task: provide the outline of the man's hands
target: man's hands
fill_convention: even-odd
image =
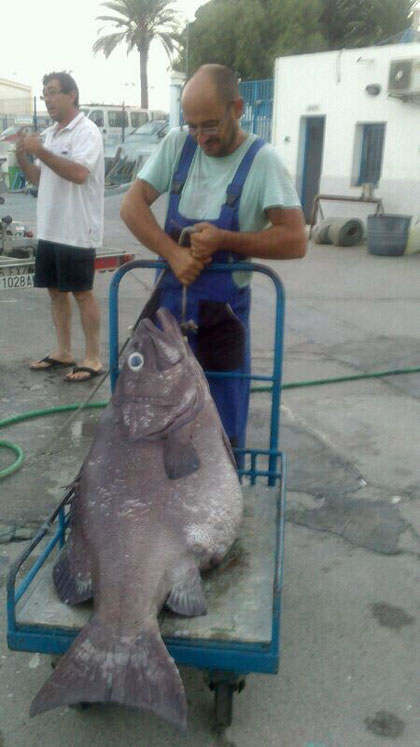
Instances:
[[[212,261],[212,255],[221,248],[222,230],[207,222],[201,222],[194,225],[194,230],[190,235],[191,247],[183,247],[176,244],[176,249],[171,257],[168,257],[168,261],[175,275],[182,285],[189,285],[196,280],[206,265]]]
[[[206,265],[212,261],[212,256],[221,246],[222,231],[210,223],[204,222],[194,224],[194,230],[190,235],[191,246],[187,248],[178,245],[172,257],[167,258],[171,268],[178,280],[184,285],[188,285],[194,282],[198,277]]]
[[[68,158],[56,155],[44,147],[40,138],[38,135],[25,135],[16,142],[16,155],[20,167],[24,172],[28,180],[35,185],[39,185],[40,171],[39,167],[32,163],[31,160],[25,157],[29,154],[35,156],[59,176],[67,180],[80,185],[84,183],[89,175],[89,168]]]
[[[221,246],[221,240],[229,233],[215,227],[207,222],[201,222],[194,225],[190,235],[191,247],[187,247],[180,245],[162,230],[151,210],[151,206],[159,197],[159,192],[149,183],[141,179],[137,179],[126,194],[123,200],[121,208],[121,216],[128,228],[141,243],[166,260],[169,264],[175,276],[182,285],[190,285],[196,280],[204,269],[211,261],[213,253]]]
[[[212,224],[205,222],[195,223],[194,226],[195,231],[191,235],[191,253],[194,258],[206,263],[210,262],[213,254],[217,251],[222,248],[222,243],[223,231]]]
[[[20,168],[24,173],[27,180],[36,186],[39,186],[40,176],[40,169],[26,157],[28,153],[38,153],[38,140],[41,147],[41,142],[37,136],[29,135],[21,135],[16,142],[16,156]],[[27,141],[29,138],[29,147],[32,150],[28,150],[27,145]]]
[[[42,149],[42,143],[40,137],[37,135],[28,134],[22,136],[17,140],[16,147],[16,152],[20,155],[31,154],[37,157]]]
[[[209,258],[202,261],[193,257],[191,248],[175,245],[176,248],[172,256],[168,257],[168,261],[174,274],[182,285],[189,285],[196,280],[204,268],[212,259]]]

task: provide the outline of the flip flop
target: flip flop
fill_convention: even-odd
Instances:
[[[52,357],[47,355],[42,359],[36,362],[40,364],[44,362],[49,365],[42,366],[34,365],[30,365],[30,370],[35,371],[47,371],[54,368],[71,367],[75,365],[75,361],[65,362],[56,359]]]
[[[96,370],[89,367],[83,366],[74,366],[71,373],[64,377],[64,381],[66,381],[69,383],[79,383],[88,381],[92,379],[101,375],[105,374],[105,369]],[[71,378],[71,375],[79,372],[87,372],[88,376],[81,378]]]

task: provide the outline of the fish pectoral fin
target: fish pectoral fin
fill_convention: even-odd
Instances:
[[[207,614],[207,606],[205,596],[203,591],[201,577],[197,568],[189,568],[186,574],[180,579],[175,582],[166,601],[166,606],[173,612],[180,615],[192,617],[193,616],[201,616]]]
[[[175,431],[169,433],[165,441],[164,450],[164,464],[167,476],[170,480],[180,479],[194,473],[200,468],[201,464],[197,451],[191,441],[190,431],[190,427],[186,426]]]

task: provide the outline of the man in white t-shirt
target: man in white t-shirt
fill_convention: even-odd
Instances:
[[[72,371],[66,375],[65,380],[71,382],[87,381],[103,373],[99,348],[100,324],[100,308],[93,291],[95,251],[102,244],[103,234],[104,160],[102,138],[98,128],[79,111],[79,92],[74,79],[66,72],[53,72],[43,77],[43,95],[50,117],[57,123],[46,130],[42,137],[27,134],[17,142],[16,152],[19,165],[29,181],[38,187],[37,218],[37,231],[38,243],[35,262],[35,286],[47,288],[50,296],[52,315],[58,342],[55,351],[30,365],[31,370],[42,371],[72,366]],[[71,293],[77,301],[86,345],[84,357],[77,366],[73,359],[71,343]],[[36,158],[35,163],[27,155]]]
[[[216,378],[211,376],[209,384],[225,429],[234,447],[244,447],[249,391],[249,319],[250,297],[248,283],[240,272],[202,273],[210,261],[233,262],[253,257],[269,259],[290,259],[305,256],[307,239],[299,199],[276,150],[240,127],[243,105],[235,73],[222,65],[203,65],[186,84],[181,97],[185,126],[172,130],[145,164],[123,201],[120,215],[137,239],[168,262],[170,268],[159,284],[160,304],[170,309],[180,321],[195,320],[197,330],[188,337],[198,359],[207,371],[235,371],[246,376]],[[164,229],[159,226],[150,209],[153,202],[164,192],[169,192],[168,209]],[[182,229],[194,225],[189,246],[180,246],[178,242]],[[186,310],[182,288],[188,286]]]

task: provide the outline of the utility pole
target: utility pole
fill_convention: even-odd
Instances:
[[[33,98],[33,120],[34,132],[36,133],[38,128],[37,125],[37,98],[35,95]]]
[[[186,58],[185,71],[186,79],[188,79],[189,71],[189,21],[187,21],[186,28]]]

